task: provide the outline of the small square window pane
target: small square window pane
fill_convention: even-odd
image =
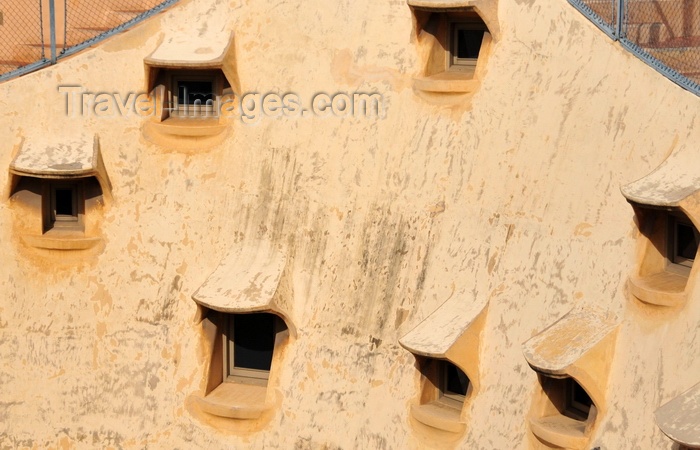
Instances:
[[[234,367],[259,370],[270,371],[274,347],[275,333],[275,316],[271,314],[257,313],[259,314],[238,314],[234,315],[233,359]]]
[[[469,382],[468,378],[464,372],[451,363],[446,363],[446,391],[456,394],[464,396],[466,395]]]
[[[55,189],[55,212],[57,216],[74,216],[73,193],[72,189],[64,189]]]
[[[696,254],[698,249],[698,242],[696,238],[693,226],[684,223],[676,222],[675,233],[676,231],[676,242],[675,257],[679,257],[686,260],[694,260]]]
[[[456,47],[457,45],[456,53],[456,57],[460,59],[474,59],[478,58],[483,38],[484,32],[483,30],[479,30],[459,28],[457,30]]]
[[[209,81],[186,81],[180,80],[178,83],[178,100],[179,104],[195,105],[197,103],[202,105],[206,105],[208,101],[213,101],[213,82]]]
[[[582,387],[577,383],[573,381],[572,394],[573,400],[575,405],[579,405],[584,406],[590,408],[592,401],[590,397]]]

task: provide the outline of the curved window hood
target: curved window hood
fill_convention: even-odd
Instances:
[[[241,94],[241,90],[236,67],[235,46],[232,32],[228,30],[208,30],[204,35],[181,33],[166,37],[163,43],[144,59],[146,91],[154,98],[156,106],[152,119],[144,123],[143,130],[144,138],[152,143],[176,150],[198,150],[216,145],[223,141],[230,126],[223,98]],[[204,114],[195,112],[195,106],[191,114],[175,115],[175,111],[184,106],[175,101],[178,94],[177,80],[195,76],[207,79],[213,84],[211,94],[214,100],[214,109]]]
[[[48,179],[65,180],[95,177],[100,185],[103,195],[111,200],[111,184],[108,177],[101,154],[98,136],[85,134],[65,139],[61,139],[51,134],[47,134],[42,137],[21,143],[19,148],[9,167],[9,171],[13,175],[11,191],[21,177],[28,177]]]
[[[283,318],[292,336],[296,336],[296,329],[292,320],[292,288],[283,275],[287,262],[286,254],[267,241],[256,241],[236,246],[221,262],[217,268],[197,290],[191,297],[199,306],[197,323],[204,317],[204,308],[226,313],[270,312]]]
[[[695,449],[700,449],[700,384],[697,384],[682,394],[668,402],[656,410],[655,415],[656,424],[666,436],[675,442],[688,448]]]
[[[603,311],[595,309],[572,310],[552,325],[523,344],[523,353],[529,365],[537,372],[548,378],[561,379],[572,378],[583,387],[592,400],[591,411],[586,420],[576,420],[565,415],[560,411],[554,414],[545,413],[538,417],[531,417],[529,422],[532,433],[539,438],[552,444],[565,448],[584,449],[588,443],[592,429],[595,425],[598,409],[606,411],[606,390],[613,354],[618,321],[616,317]]]

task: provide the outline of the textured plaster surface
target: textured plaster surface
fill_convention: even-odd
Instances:
[[[501,0],[498,6],[501,36],[493,48],[480,86],[467,107],[443,107],[423,101],[410,88],[425,64],[416,50],[410,9],[403,0],[271,1],[189,0],[110,40],[46,69],[0,84],[0,167],[9,168],[16,145],[67,132],[98,134],[115,201],[101,216],[102,253],[75,259],[59,251],[39,256],[25,252],[13,230],[16,203],[0,203],[0,239],[4,256],[0,276],[0,448],[183,448],[415,449],[442,445],[419,437],[410,423],[410,405],[418,402],[420,379],[414,357],[397,342],[459,291],[463,301],[490,303],[481,338],[481,388],[470,402],[467,429],[449,445],[467,449],[528,449],[532,443],[526,421],[538,379],[523,357],[521,345],[574,307],[598,306],[621,319],[607,387],[607,405],[589,444],[602,449],[672,449],[675,444],[656,427],[653,411],[698,382],[700,295],[692,288],[684,305],[663,309],[642,304],[627,294],[625,281],[635,266],[637,236],[633,212],[619,188],[647,175],[672,153],[696,151],[700,136],[700,102],[612,42],[564,0]],[[141,129],[146,118],[133,114],[67,116],[61,85],[81,86],[87,91],[127,94],[144,89],[144,61],[169,34],[209,28],[235,31],[236,64],[243,92],[295,92],[308,102],[317,92],[378,92],[385,98],[383,119],[324,117],[266,117],[251,125],[233,119],[225,141],[211,148],[184,153],[145,142]],[[258,429],[239,422],[220,430],[189,414],[185,399],[201,391],[208,362],[192,297],[233,247],[262,239],[285,248],[299,336],[285,348],[272,377],[282,400]],[[0,171],[0,182],[9,183],[8,170]]]

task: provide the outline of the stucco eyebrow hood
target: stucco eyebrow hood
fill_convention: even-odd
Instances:
[[[471,336],[470,330],[486,307],[487,303],[474,301],[470,302],[462,296],[454,295],[413,329],[399,340],[399,344],[414,354],[441,359],[450,359],[449,354],[451,349],[461,340],[469,340]],[[475,330],[478,335],[479,330]]]
[[[528,363],[534,370],[552,377],[566,377],[572,375],[569,367],[573,366],[595,348],[600,345],[605,345],[606,338],[617,328],[617,321],[615,317],[602,311],[594,309],[589,310],[581,309],[571,311],[545,330],[531,338],[523,344],[523,353]]]
[[[671,400],[656,410],[655,414],[655,418],[657,425],[661,430],[665,434],[675,442],[690,448],[700,448],[700,382],[680,395]]]
[[[111,197],[111,186],[101,154],[98,136],[85,134],[61,139],[52,134],[48,133],[41,137],[23,141],[9,167],[10,173],[17,176],[52,179],[80,179],[94,176],[100,184],[104,196]]]
[[[291,288],[284,275],[287,262],[287,255],[268,241],[255,241],[235,246],[221,262],[215,270],[195,292],[192,296],[193,300],[203,307],[225,313],[239,313],[270,312],[281,316],[285,321],[292,335],[295,335],[295,329],[290,317]],[[201,312],[196,320],[203,318]]]
[[[690,151],[679,151],[671,155],[649,174],[642,178],[626,185],[621,188],[622,193],[628,201],[647,206],[668,208],[679,207],[681,203],[700,189],[700,172],[697,168],[697,155]]]
[[[232,31],[224,30],[218,31],[209,31],[203,35],[193,35],[186,33],[179,33],[169,36],[148,56],[144,58],[146,74],[147,92],[153,88],[160,69],[212,70],[221,69],[236,94],[240,93],[238,78],[235,66],[235,48]]]

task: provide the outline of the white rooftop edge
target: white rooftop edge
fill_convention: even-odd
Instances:
[[[555,375],[566,375],[569,367],[583,356],[611,332],[613,331],[617,324],[616,318],[612,315],[599,310],[572,310],[552,325],[523,344],[523,352],[527,361],[534,369],[544,373]]]
[[[648,175],[621,188],[622,194],[630,201],[645,205],[665,207],[676,207],[680,202],[700,189],[700,169],[697,164],[697,157],[693,152],[688,151],[674,153],[670,156]]]
[[[405,348],[415,354],[436,358],[445,359],[448,351],[469,327],[486,306],[487,302],[478,302],[471,298],[465,298],[465,296],[456,295],[449,299],[412,330],[399,340],[400,344]]]
[[[278,288],[287,259],[284,253],[276,249],[268,241],[257,241],[257,242],[238,245],[225,257],[216,269],[198,289],[192,296],[193,300],[205,307],[218,311],[228,313],[243,313],[261,311],[279,311],[278,305],[274,304],[273,299]]]
[[[695,448],[700,448],[700,383],[657,409],[655,413],[655,418],[657,425],[661,430],[665,434],[674,441],[688,447]]]

